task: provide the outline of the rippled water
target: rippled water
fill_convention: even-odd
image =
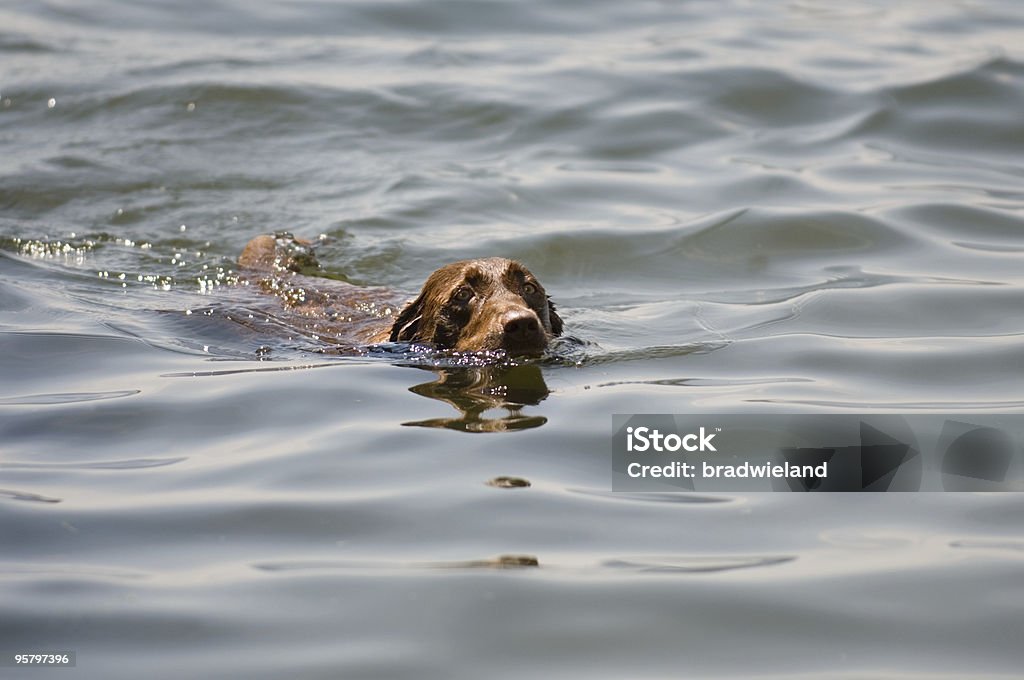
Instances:
[[[1024,9],[1017,3],[641,2],[177,2],[15,0],[0,7],[0,648],[77,651],[76,677],[306,677],[355,678],[608,677],[1020,677],[1024,590],[1024,499],[1019,494],[767,495],[610,493],[610,414],[640,412],[1018,412],[1023,409]],[[487,254],[522,259],[551,292],[573,338],[546,362],[466,367],[380,351],[344,357],[235,281],[234,260],[251,235],[280,230],[323,240],[317,252],[330,276],[412,292],[442,262]],[[44,673],[6,668],[16,678]]]

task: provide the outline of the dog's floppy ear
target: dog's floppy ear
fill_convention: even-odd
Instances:
[[[553,303],[548,296],[547,300],[549,321],[550,322],[553,336],[561,336],[563,332],[563,322],[559,315],[556,312],[554,303]]]
[[[389,342],[409,342],[415,340],[420,327],[424,310],[424,295],[422,294],[413,301],[407,304],[395,320],[391,330],[389,338]]]

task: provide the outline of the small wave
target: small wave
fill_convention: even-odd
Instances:
[[[722,556],[675,556],[628,558],[618,558],[604,561],[603,566],[610,569],[642,573],[665,574],[691,574],[714,573],[775,566],[795,561],[798,557],[789,555],[783,556],[744,556],[740,557]]]
[[[53,504],[62,502],[62,499],[44,496],[39,494],[21,491],[4,489],[0,489],[0,497],[5,497],[12,500],[36,502],[48,503]]]
[[[1024,541],[1008,539],[1003,540],[995,539],[977,539],[963,539],[950,542],[950,547],[956,549],[981,550],[985,551],[1008,552],[1011,554],[1022,553],[1016,557],[1024,557]]]
[[[663,503],[689,505],[728,504],[738,502],[737,498],[724,495],[711,496],[687,491],[669,493],[655,492],[634,493],[628,492],[614,492],[602,489],[584,488],[568,488],[567,492],[611,500],[644,503]]]
[[[35,463],[23,462],[10,462],[0,463],[0,469],[24,469],[47,470],[64,469],[69,470],[73,469],[94,470],[136,470],[170,466],[188,460],[187,456],[183,457],[152,458],[75,462]]]
[[[766,403],[793,406],[810,406],[866,412],[877,410],[884,410],[896,412],[929,411],[940,413],[1006,411],[1015,411],[1024,409],[1024,400],[962,401],[951,400],[947,401],[887,401],[883,400],[875,401],[832,400],[824,399],[751,398],[744,400],[749,403]]]
[[[17,405],[54,405],[121,398],[140,394],[142,390],[134,389],[132,390],[125,390],[102,392],[64,393],[40,394],[0,398],[0,405],[6,406]]]

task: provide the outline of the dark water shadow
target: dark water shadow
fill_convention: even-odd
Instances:
[[[451,429],[466,432],[500,432],[535,428],[547,423],[547,417],[522,414],[522,407],[537,405],[551,393],[544,380],[540,367],[531,364],[521,365],[489,365],[452,368],[419,367],[436,373],[436,379],[410,387],[413,393],[447,403],[458,412],[458,416],[406,422],[402,425]],[[487,414],[493,410],[503,411],[496,415]]]

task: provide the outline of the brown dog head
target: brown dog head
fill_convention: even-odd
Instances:
[[[538,355],[545,349],[550,339],[562,335],[563,323],[538,280],[520,263],[502,258],[488,258],[456,262],[436,270],[427,280],[419,296],[405,307],[395,320],[389,338],[393,342],[425,342],[440,348],[467,351],[504,350],[514,355]]]

